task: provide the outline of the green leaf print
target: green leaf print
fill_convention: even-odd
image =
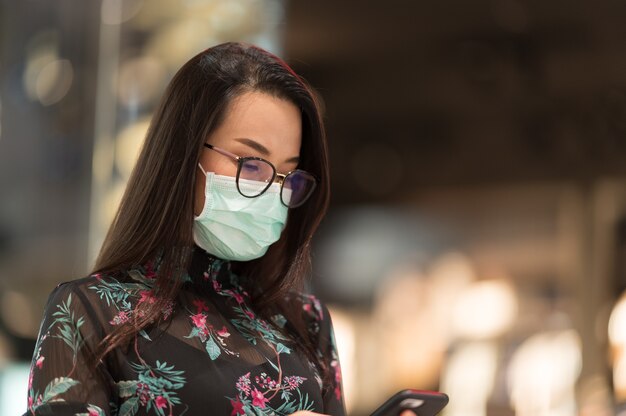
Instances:
[[[303,398],[302,393],[301,393],[300,389],[295,390],[298,392],[299,398],[300,398],[299,403],[297,410],[312,410],[314,406],[314,402],[309,400],[308,392],[307,394],[306,392]]]
[[[276,364],[274,364],[271,360],[266,358],[266,361],[273,367],[276,372],[279,372],[280,370]]]
[[[126,401],[122,404],[119,410],[118,416],[132,416],[136,414],[138,410],[139,406],[139,398],[137,397],[132,397]]]
[[[149,288],[147,285],[139,283],[121,283],[113,279],[109,280],[102,279],[97,286],[91,286],[88,288],[95,290],[100,297],[102,299],[106,300],[108,306],[115,305],[118,310],[127,310],[132,308],[132,304],[128,297],[137,297],[140,292]]]
[[[42,404],[50,401],[60,394],[65,392],[75,385],[79,384],[79,381],[70,378],[64,377],[60,377],[52,380],[45,388],[42,400]]]
[[[288,354],[292,351],[282,343],[277,343],[276,348],[278,353],[280,353],[284,352]]]
[[[84,323],[84,317],[80,317],[76,321],[74,313],[71,309],[72,295],[70,292],[66,302],[62,302],[62,304],[57,306],[59,310],[52,314],[55,318],[55,319],[50,327],[60,324],[59,334],[51,336],[62,340],[73,350],[73,363],[76,364],[77,355],[84,342],[83,338],[80,332],[80,328]]]
[[[203,329],[202,328],[194,327],[188,336],[183,336],[186,338],[191,338],[199,336],[202,333]]]
[[[275,412],[279,414],[289,415],[296,412],[297,411],[297,407],[294,400],[294,402],[285,401],[282,405],[275,409]]]
[[[133,396],[136,392],[137,388],[137,381],[133,380],[124,380],[117,382],[118,395],[123,398],[129,397]]]
[[[149,392],[151,397],[162,396],[168,400],[172,405],[181,403],[175,391],[171,391],[183,388],[186,382],[183,370],[175,370],[173,365],[168,366],[166,362],[161,362],[157,359],[156,367],[152,367],[147,364],[131,363],[131,367],[138,373],[137,388],[137,394],[140,396]],[[146,408],[148,411],[152,406],[152,401],[148,401]],[[154,409],[158,413],[159,409]]]
[[[284,340],[289,341],[290,339],[278,331],[274,329],[265,321],[257,317],[252,318],[253,314],[247,306],[236,306],[232,308],[239,317],[238,319],[231,319],[231,322],[239,332],[243,335],[245,339],[253,345],[257,345],[257,339],[259,336],[267,342],[273,345],[278,349],[279,341]],[[282,352],[289,354],[291,350],[283,346]],[[246,313],[247,310],[249,314]]]
[[[220,356],[221,352],[220,348],[219,347],[213,339],[214,338],[210,336],[206,342],[206,349],[212,361],[216,359]]]
[[[314,409],[314,403],[311,399],[310,401],[307,393],[303,396],[299,388],[295,390],[298,393],[299,399],[291,400],[291,392],[288,392],[284,389],[281,397],[284,401],[280,406],[275,409],[268,407],[264,408],[264,412],[268,412],[268,408],[271,411],[267,414],[291,415],[297,411],[304,410],[310,411]]]
[[[248,410],[246,411],[246,415],[259,416],[265,416],[265,414],[263,410],[255,406],[253,406]]]
[[[277,314],[272,317],[272,318],[274,322],[278,327],[283,328],[284,328],[287,322],[286,318],[281,314]]]
[[[287,389],[283,389],[281,392],[281,399],[284,401],[289,401],[291,398],[291,392],[288,390]]]

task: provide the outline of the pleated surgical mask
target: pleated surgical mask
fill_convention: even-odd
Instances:
[[[267,251],[270,245],[278,240],[286,224],[288,209],[281,201],[280,190],[280,184],[274,183],[262,195],[252,198],[244,197],[238,190],[235,177],[218,175],[212,172],[206,172],[200,167],[206,177],[205,188],[205,200],[202,212],[194,220],[193,234],[195,243],[207,252],[217,257],[225,260],[246,261],[262,257]],[[239,186],[243,191],[245,187],[259,187],[257,182],[240,179]]]

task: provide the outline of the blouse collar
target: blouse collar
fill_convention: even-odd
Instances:
[[[207,252],[195,244],[193,245],[191,256],[191,261],[186,273],[182,276],[183,284],[197,285],[204,288],[211,288],[217,292],[230,291],[245,292],[242,287],[245,283],[245,279],[239,276],[231,270],[231,262],[226,260],[221,259]],[[155,277],[160,265],[161,256],[157,255],[154,259],[143,264],[131,267],[130,271],[143,281],[147,283],[151,283]]]
[[[194,244],[191,263],[189,270],[189,280],[195,284],[208,285],[212,286],[217,291],[227,289],[239,289],[242,283],[242,279],[231,270],[231,262],[226,260],[221,259],[207,252],[195,244]]]

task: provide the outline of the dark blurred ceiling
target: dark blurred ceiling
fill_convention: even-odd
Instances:
[[[438,186],[572,180],[584,183],[603,176],[626,176],[626,2],[618,0],[582,1],[450,0],[427,2],[389,0],[382,2],[362,1],[294,0],[287,2],[287,25],[284,38],[286,57],[289,63],[318,89],[325,101],[333,174],[333,202],[338,204],[403,198],[422,189]]]

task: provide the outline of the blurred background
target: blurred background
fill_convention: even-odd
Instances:
[[[198,51],[230,39],[253,42],[281,56],[318,90],[324,102],[330,144],[333,194],[330,211],[317,237],[311,289],[330,306],[340,351],[347,407],[351,415],[366,415],[397,389],[408,387],[446,391],[451,397],[446,416],[553,416],[626,414],[626,213],[626,2],[619,0],[441,0],[432,2],[351,0],[84,0],[1,0],[0,11],[0,415],[17,415],[26,410],[27,376],[44,303],[56,284],[87,274],[122,193],[155,106],[175,70]]]

